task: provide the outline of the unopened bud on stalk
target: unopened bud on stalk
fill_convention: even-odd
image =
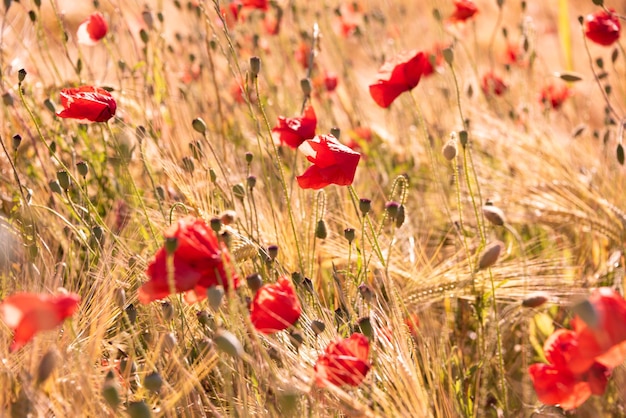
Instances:
[[[222,226],[222,220],[219,218],[212,218],[210,221],[210,226],[213,231],[217,233],[221,230]]]
[[[446,160],[451,161],[456,158],[458,150],[457,147],[457,137],[454,131],[450,136],[450,138],[442,148],[442,154]]]
[[[186,156],[182,158],[182,166],[184,171],[192,175],[195,169],[195,166],[193,158],[194,157]]]
[[[248,165],[249,164],[253,161],[253,154],[250,152],[246,152],[245,155],[245,159]]]
[[[168,322],[173,318],[174,314],[174,309],[173,305],[169,302],[164,300],[161,304],[161,309],[164,321]]]
[[[348,241],[350,245],[354,240],[355,238],[355,229],[353,228],[348,228],[344,229],[344,236]]]
[[[149,390],[156,393],[160,392],[161,388],[163,384],[163,380],[160,375],[160,374],[156,372],[152,372],[144,377],[144,387]]]
[[[175,237],[166,237],[164,246],[168,254],[173,254],[176,250],[178,248],[179,242],[177,238]]]
[[[312,86],[311,81],[309,78],[305,78],[300,81],[301,90],[306,97],[310,97],[312,90]]]
[[[114,291],[114,299],[115,303],[120,309],[124,309],[126,305],[126,297],[125,290],[122,288],[116,288]]]
[[[135,306],[131,303],[126,307],[125,312],[131,325],[135,323],[137,318],[137,312]]]
[[[366,198],[363,198],[359,199],[359,208],[362,214],[362,216],[365,216],[370,212],[371,208],[371,200]]]
[[[547,292],[539,291],[538,292],[534,292],[528,295],[522,302],[522,306],[528,308],[536,308],[541,306],[549,300],[549,296]]]
[[[327,231],[325,222],[323,219],[319,219],[317,223],[315,231],[315,234],[316,238],[323,239],[327,238]]]
[[[206,128],[207,128],[206,124],[202,118],[197,118],[192,121],[192,126],[195,131],[199,133],[204,134],[206,133]]]
[[[302,345],[304,341],[304,337],[302,333],[298,330],[293,328],[289,334],[289,337],[290,341],[295,349],[298,350],[301,345]]]
[[[218,349],[223,352],[233,357],[237,358],[241,357],[244,353],[244,349],[240,342],[235,335],[230,332],[223,330],[218,330],[215,335],[213,340]]]
[[[501,253],[505,249],[505,244],[500,241],[496,241],[487,245],[481,254],[478,261],[477,270],[482,270],[490,267],[494,265],[497,261]]]
[[[20,145],[22,140],[22,137],[18,134],[17,134],[12,137],[12,142],[13,150],[16,151]]]
[[[482,211],[484,216],[488,221],[497,226],[503,226],[505,222],[505,216],[503,211],[497,207],[489,204],[483,206]]]
[[[130,418],[152,418],[152,413],[145,401],[139,401],[137,402],[130,402],[127,408],[127,412]]]
[[[337,139],[341,138],[340,137],[341,131],[338,127],[332,127],[330,130],[330,134],[336,138]]]
[[[325,328],[325,324],[322,322],[318,320],[312,320],[310,324],[311,330],[315,333],[313,334],[318,335],[324,332]]]
[[[220,214],[220,219],[223,225],[230,225],[234,223],[236,219],[237,215],[237,213],[233,210],[226,210]]]
[[[76,164],[76,165],[78,173],[84,178],[86,177],[89,171],[89,167],[88,165],[85,161],[81,161]]]
[[[249,175],[246,180],[248,188],[251,190],[256,186],[257,180],[256,176],[252,175]]]
[[[209,305],[214,312],[218,310],[223,300],[225,293],[223,286],[217,285],[219,286],[213,286],[208,288],[206,292]]]
[[[258,56],[254,56],[250,58],[250,70],[252,74],[256,77],[260,72],[261,64],[261,60]]]
[[[366,336],[369,340],[372,340],[374,336],[374,331],[369,317],[363,317],[358,320],[358,326],[360,329],[362,334]]]
[[[248,286],[253,293],[256,293],[262,286],[263,285],[263,281],[261,277],[258,273],[254,273],[246,277],[246,281]]]
[[[235,197],[241,201],[244,199],[245,195],[245,190],[244,186],[240,183],[236,183],[232,188],[233,193]]]
[[[277,245],[269,245],[267,249],[268,256],[269,256],[271,260],[273,260],[277,257],[279,248]]]
[[[386,203],[385,208],[389,217],[393,220],[395,219],[398,213],[400,205],[401,204],[395,201],[390,201]]]
[[[19,83],[23,82],[27,74],[26,70],[24,69],[20,69],[18,72],[18,81]]]
[[[107,374],[107,377],[101,391],[101,393],[105,401],[111,408],[115,410],[120,405],[122,401],[119,392],[118,386],[115,382],[113,376],[109,378]]]
[[[62,195],[63,194],[63,190],[57,180],[52,180],[49,182],[49,186],[52,192]]]
[[[405,220],[405,207],[404,205],[400,205],[398,209],[398,213],[397,213],[395,221],[396,223],[396,227],[398,228],[402,226]]]

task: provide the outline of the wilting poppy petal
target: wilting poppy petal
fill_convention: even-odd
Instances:
[[[422,52],[413,50],[398,55],[391,60],[386,62],[378,71],[375,82],[369,86],[370,95],[379,106],[386,108],[401,94],[406,91],[410,91],[417,86],[422,76],[431,66],[426,55]]]
[[[167,259],[167,250],[163,247],[158,250],[148,267],[146,273],[150,279],[139,290],[139,299],[141,303],[148,303],[154,300],[161,299],[171,294],[172,290],[176,292],[190,292],[185,296],[187,300],[200,300],[206,298],[205,289],[218,285],[228,289],[230,276],[236,289],[239,284],[239,279],[231,262],[226,246],[218,241],[215,233],[205,221],[192,216],[188,216],[179,220],[164,233],[166,238],[176,238],[178,244],[173,254],[174,284],[172,289],[168,280]]]
[[[36,333],[54,329],[75,312],[80,300],[79,296],[71,293],[66,295],[46,295],[30,293],[17,293],[4,299],[0,305],[0,316],[7,326],[14,331],[14,337],[10,350],[13,351],[22,347],[34,337]]]
[[[474,2],[470,0],[455,0],[454,4],[455,10],[448,20],[453,23],[458,22],[464,22],[472,17],[478,12],[478,8]]]
[[[322,388],[330,384],[338,386],[344,385],[357,386],[364,380],[370,368],[370,364],[368,360],[369,352],[369,341],[363,334],[354,333],[349,338],[330,343],[323,354],[319,357],[314,367],[316,384]]]
[[[609,9],[609,13],[605,10],[600,10],[596,13],[587,15],[584,24],[585,34],[588,39],[597,44],[605,46],[610,46],[619,39],[620,35],[621,25],[618,16],[615,14],[613,9]]]
[[[287,118],[279,115],[278,122],[278,126],[272,129],[272,132],[277,134],[281,143],[295,149],[299,147],[305,140],[314,138],[317,122],[316,114],[312,106],[308,105],[304,111],[303,116],[299,117]]]
[[[56,115],[63,118],[71,118],[83,121],[100,122],[106,122],[114,116],[116,111],[116,102],[109,92],[101,88],[90,86],[83,86],[76,88],[61,89],[60,100],[64,109]]]
[[[276,283],[264,285],[257,291],[251,304],[250,317],[251,321],[256,329],[265,334],[270,334],[287,328],[295,323],[301,315],[301,307],[299,301],[292,284],[286,277],[280,277]]]
[[[306,155],[308,160],[313,163],[303,174],[297,177],[298,184],[303,188],[320,189],[331,184],[342,185],[348,185],[352,184],[358,163],[360,159],[360,154],[352,150],[348,147],[338,142],[334,136],[330,135],[318,135],[314,139],[305,141],[299,148]]]
[[[101,39],[105,37],[108,31],[108,25],[102,14],[98,12],[95,12],[88,17],[85,21],[81,23],[77,31],[77,38],[79,43],[92,46],[98,43]]]

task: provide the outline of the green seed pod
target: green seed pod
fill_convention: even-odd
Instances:
[[[223,352],[233,357],[237,358],[241,357],[244,353],[244,349],[240,342],[235,335],[227,331],[223,330],[218,330],[215,335],[213,340],[218,349]]]
[[[505,244],[500,241],[496,241],[487,245],[480,255],[478,261],[477,270],[482,270],[490,267],[494,265],[497,261],[501,253],[505,248]]]
[[[321,239],[326,239],[327,237],[327,231],[325,222],[323,219],[319,219],[317,223],[315,231],[315,234],[316,238]]]
[[[374,331],[369,317],[363,317],[358,320],[358,326],[361,331],[362,334],[366,336],[369,340],[372,340],[374,336]]]
[[[127,412],[130,418],[152,418],[152,413],[145,401],[139,401],[137,402],[132,402],[128,404]]]
[[[213,286],[208,288],[206,292],[209,306],[215,313],[219,308],[223,300],[225,293],[224,288],[219,285],[217,286]]]
[[[163,380],[159,373],[153,372],[144,377],[144,387],[149,390],[156,393],[160,392],[161,388],[163,384]]]
[[[252,74],[256,77],[260,72],[261,64],[261,60],[258,56],[254,56],[250,58],[250,70]]]
[[[355,229],[353,228],[348,228],[344,229],[344,236],[348,241],[350,245],[354,240],[355,238]]]
[[[497,207],[492,205],[485,205],[482,209],[483,214],[486,219],[491,223],[497,226],[503,226],[505,222],[505,217],[503,211]]]
[[[263,281],[261,277],[258,273],[254,273],[246,277],[246,282],[248,286],[253,293],[256,293],[262,286],[263,285]]]
[[[359,199],[359,208],[361,212],[362,216],[365,216],[370,212],[371,208],[371,200],[366,198],[363,198]]]
[[[78,173],[84,178],[86,177],[89,171],[89,167],[88,165],[85,161],[81,161],[76,164],[76,165]]]
[[[314,333],[316,335],[323,333],[326,327],[324,323],[318,320],[312,320],[310,324],[311,329]]]
[[[192,121],[192,126],[195,131],[202,134],[205,134],[206,132],[207,127],[205,121],[201,118],[197,118]]]

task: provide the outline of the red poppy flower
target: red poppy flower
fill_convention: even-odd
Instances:
[[[330,135],[319,135],[312,139],[304,142],[299,148],[313,165],[308,168],[303,174],[297,177],[298,184],[304,189],[320,189],[331,184],[342,185],[348,185],[352,184],[356,170],[360,157],[359,153],[338,142],[336,138]]]
[[[242,7],[245,8],[257,9],[265,11],[267,11],[269,7],[269,3],[268,0],[242,0]]]
[[[424,66],[424,70],[422,76],[427,77],[435,73],[436,68],[440,67],[444,61],[443,54],[443,50],[445,47],[439,44],[435,44],[430,51],[425,52],[427,58],[427,62]]]
[[[337,73],[336,73],[332,71],[325,71],[324,74],[323,79],[324,85],[326,89],[327,92],[332,92],[337,88],[338,82],[338,78]]]
[[[77,308],[80,300],[79,296],[75,294],[49,295],[30,293],[16,293],[4,299],[0,305],[0,316],[7,326],[14,331],[14,336],[10,351],[19,349],[32,339],[36,333],[53,329],[62,324],[65,319],[73,315]]]
[[[364,380],[371,366],[368,360],[369,352],[369,341],[363,334],[355,333],[348,338],[330,343],[326,348],[324,353],[318,359],[314,367],[316,384],[320,387],[324,387],[330,384],[338,386],[344,385],[357,386]]]
[[[98,41],[105,37],[108,31],[108,25],[103,15],[99,12],[93,12],[85,21],[81,23],[77,31],[77,39],[79,43],[86,45],[94,45],[98,43]]]
[[[403,92],[411,90],[418,85],[420,79],[428,69],[430,65],[428,58],[423,52],[411,51],[402,53],[396,56],[391,60],[386,62],[378,71],[375,82],[369,86],[370,95],[379,106],[386,108]]]
[[[367,144],[371,143],[373,139],[373,135],[371,129],[363,126],[359,126],[348,132],[348,138],[345,145],[355,151],[360,152],[363,144]]]
[[[229,29],[234,27],[238,21],[240,8],[243,5],[238,1],[234,1],[229,3],[226,7],[221,7],[220,12],[223,18],[226,25]],[[221,19],[218,24],[222,25]]]
[[[64,109],[56,115],[63,118],[71,118],[84,121],[99,122],[106,122],[114,116],[116,111],[116,102],[109,92],[101,88],[90,86],[83,86],[76,88],[61,89],[60,100]]]
[[[280,277],[276,283],[263,285],[256,293],[251,305],[250,316],[252,322],[256,329],[262,333],[267,334],[274,333],[287,328],[295,323],[301,315],[301,307],[299,301],[292,284],[286,277]]]
[[[335,22],[334,27],[335,32],[345,38],[346,38],[353,34],[363,19],[363,9],[362,5],[355,1],[351,1],[347,2],[343,2],[338,9],[338,15]]]
[[[308,69],[309,65],[310,55],[311,57],[311,47],[308,42],[302,41],[298,46],[294,53],[294,57],[296,61],[301,65],[303,69]]]
[[[280,31],[282,16],[280,15],[276,16],[268,13],[265,16],[263,20],[263,25],[267,34],[272,35],[277,35]]]
[[[278,125],[272,129],[272,132],[277,133],[281,144],[285,144],[294,149],[298,148],[305,140],[314,138],[317,122],[316,114],[312,106],[308,105],[304,111],[303,116],[299,117],[287,118],[279,116],[278,121]]]
[[[600,10],[593,14],[587,15],[585,19],[584,26],[585,34],[588,39],[597,44],[605,46],[609,46],[618,40],[620,36],[621,25],[619,20],[613,9],[609,9],[610,13],[605,10]]]
[[[588,301],[593,308],[593,316],[595,320],[593,324],[589,324],[577,317],[572,320],[572,325],[578,336],[578,343],[576,352],[577,362],[569,367],[575,372],[580,372],[587,369],[596,361],[608,367],[615,367],[623,363],[626,358],[626,302],[622,296],[610,288],[600,288],[593,292]]]
[[[472,17],[478,12],[478,8],[474,2],[470,0],[455,0],[454,4],[455,10],[448,20],[455,23],[458,22],[464,22]]]
[[[485,95],[489,96],[493,94],[493,95],[500,96],[505,93],[508,89],[508,87],[501,77],[490,71],[483,75],[481,83],[481,87]]]
[[[230,256],[225,245],[217,240],[215,233],[205,221],[192,216],[188,216],[179,220],[163,233],[166,238],[176,238],[178,244],[173,255],[173,265],[174,287],[176,292],[186,292],[186,300],[190,303],[206,298],[206,289],[217,285],[221,285],[228,290],[230,277],[235,289],[239,284],[239,278],[231,262]],[[164,298],[170,294],[172,290],[168,281],[167,259],[168,255],[166,248],[162,247],[157,252],[148,267],[146,273],[150,279],[139,290],[138,296],[141,303],[145,303]]]
[[[563,84],[556,85],[554,84],[550,84],[543,87],[540,94],[540,101],[544,106],[549,107],[556,110],[560,108],[565,100],[572,95],[570,88]]]
[[[529,367],[529,373],[539,400],[543,403],[549,405],[557,405],[566,410],[575,409],[587,400],[591,394],[603,395],[611,373],[611,368],[593,361],[579,372],[572,371],[573,365],[581,364],[578,355],[579,336],[576,332],[562,329],[555,332],[547,339],[544,345],[544,353],[549,364],[534,364]]]

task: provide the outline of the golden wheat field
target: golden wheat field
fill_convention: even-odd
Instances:
[[[626,174],[623,143],[626,114],[625,2],[618,0],[321,0],[156,0],[137,1],[3,0],[0,14],[0,417],[621,417],[626,415],[626,302],[623,297],[626,232]]]

